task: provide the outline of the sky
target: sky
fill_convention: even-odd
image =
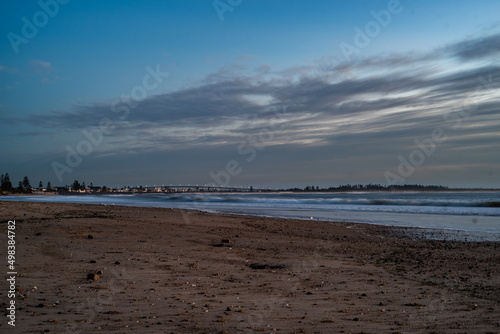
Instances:
[[[39,1],[2,1],[0,15],[0,173],[8,172],[15,184],[27,174],[33,186],[50,181],[53,186],[71,184],[75,179],[88,184],[114,186],[189,184],[273,187],[335,186],[349,183],[404,184],[438,184],[453,187],[500,187],[500,1],[431,1],[401,0],[377,1],[221,0],[147,1],[43,0]]]

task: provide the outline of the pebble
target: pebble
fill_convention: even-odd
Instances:
[[[89,273],[87,276],[87,280],[98,280],[100,279],[98,275],[94,273]]]

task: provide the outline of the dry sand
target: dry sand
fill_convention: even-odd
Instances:
[[[402,231],[380,226],[220,215],[170,209],[43,203],[0,202],[0,225],[6,237],[8,220],[16,220],[16,268],[17,272],[16,327],[9,326],[5,316],[0,323],[0,332],[37,333],[47,332],[90,333],[96,332],[119,333],[131,332],[152,333],[471,333],[500,333],[500,243],[484,243],[419,240],[403,237]],[[0,247],[7,274],[7,238],[3,237],[4,246]],[[6,286],[0,292],[0,300],[5,311],[8,301]],[[88,280],[87,275],[97,273],[99,280]]]

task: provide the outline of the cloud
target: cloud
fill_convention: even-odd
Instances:
[[[237,61],[244,61],[255,60],[257,57],[253,55],[245,54],[240,56],[239,56],[234,59]]]
[[[49,62],[36,59],[33,59],[28,62],[29,65],[34,72],[39,75],[46,75],[52,72],[53,71],[53,67]]]
[[[0,65],[0,72],[13,73],[17,72],[16,71],[16,70],[4,65]]]
[[[449,48],[449,51],[453,52],[455,55],[463,60],[473,60],[488,57],[498,57],[500,54],[500,33],[488,36],[481,36],[481,37],[460,42],[453,45]]]
[[[264,65],[260,65],[257,69],[256,67],[256,73],[261,74],[267,74],[271,73],[271,66],[268,64],[262,64]]]
[[[407,77],[396,75],[381,76],[331,83],[318,79],[306,79],[291,85],[273,85],[273,81],[255,83],[250,79],[242,79],[215,83],[171,93],[153,96],[137,103],[136,108],[131,108],[127,120],[119,121],[110,104],[105,103],[75,106],[71,112],[57,112],[31,117],[31,123],[50,128],[78,129],[96,125],[104,117],[116,120],[127,133],[144,135],[144,129],[149,129],[150,134],[155,132],[150,129],[164,129],[156,131],[166,137],[182,137],[177,129],[196,129],[197,133],[207,134],[208,137],[230,137],[249,129],[259,131],[258,127],[252,127],[252,119],[259,119],[264,122],[272,118],[272,108],[287,107],[291,123],[304,121],[299,117],[307,115],[311,119],[317,119],[317,124],[344,124],[355,121],[374,124],[381,119],[387,120],[388,115],[392,115],[392,122],[396,117],[413,118],[421,112],[427,110],[424,119],[444,110],[436,105],[450,100],[451,96],[467,98],[467,94],[472,94],[480,84],[478,77],[493,73],[494,78],[500,74],[500,68],[486,67],[427,80],[423,77]],[[250,95],[268,95],[268,105],[263,105],[257,101],[246,98]],[[184,139],[193,141],[197,137],[192,134]],[[438,112],[428,113],[434,108],[438,108]],[[365,131],[371,131],[368,125]]]
[[[376,162],[379,169],[398,165],[397,156],[407,154],[416,148],[415,139],[422,140],[431,136],[433,129],[440,127],[446,129],[449,140],[441,146],[440,164],[453,165],[453,153],[465,147],[479,147],[474,153],[478,157],[484,152],[489,156],[498,142],[498,137],[481,135],[500,127],[500,95],[494,87],[499,87],[500,68],[497,64],[485,62],[478,64],[470,61],[493,54],[492,48],[478,52],[476,56],[468,55],[465,50],[481,44],[477,38],[476,42],[470,40],[426,53],[417,53],[383,56],[336,63],[330,57],[313,65],[302,66],[274,72],[269,65],[263,65],[251,74],[245,67],[227,66],[201,80],[196,86],[158,95],[152,95],[140,101],[124,101],[114,106],[110,101],[75,105],[68,110],[60,110],[7,121],[27,124],[57,132],[67,131],[78,134],[82,129],[97,128],[103,118],[111,119],[116,127],[112,134],[106,136],[105,144],[96,148],[94,156],[118,159],[128,155],[179,155],[181,160],[197,160],[189,155],[206,150],[220,154],[219,160],[239,157],[238,147],[246,148],[255,145],[265,147],[267,166],[288,165],[297,157],[304,159],[309,155],[329,165],[340,160],[342,166],[348,166],[348,162],[363,156]],[[127,117],[120,119],[121,113],[113,112],[116,107],[129,109]],[[452,128],[458,121],[461,116],[459,128]],[[41,68],[53,68],[48,63]],[[494,39],[485,36],[482,41]],[[276,162],[281,156],[284,162]]]

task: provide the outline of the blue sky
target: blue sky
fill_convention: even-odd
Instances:
[[[96,184],[118,185],[229,183],[233,185],[277,186],[332,185],[348,183],[417,183],[456,186],[500,187],[500,161],[498,157],[500,121],[499,83],[500,5],[497,1],[299,1],[239,0],[201,1],[42,1],[3,1],[0,21],[0,169],[17,181],[27,174],[34,183],[70,184],[75,179]],[[112,122],[113,130],[99,128],[104,120]],[[159,81],[151,77],[151,71],[161,73]],[[95,134],[93,143],[83,132]],[[35,32],[24,26],[36,24]]]

